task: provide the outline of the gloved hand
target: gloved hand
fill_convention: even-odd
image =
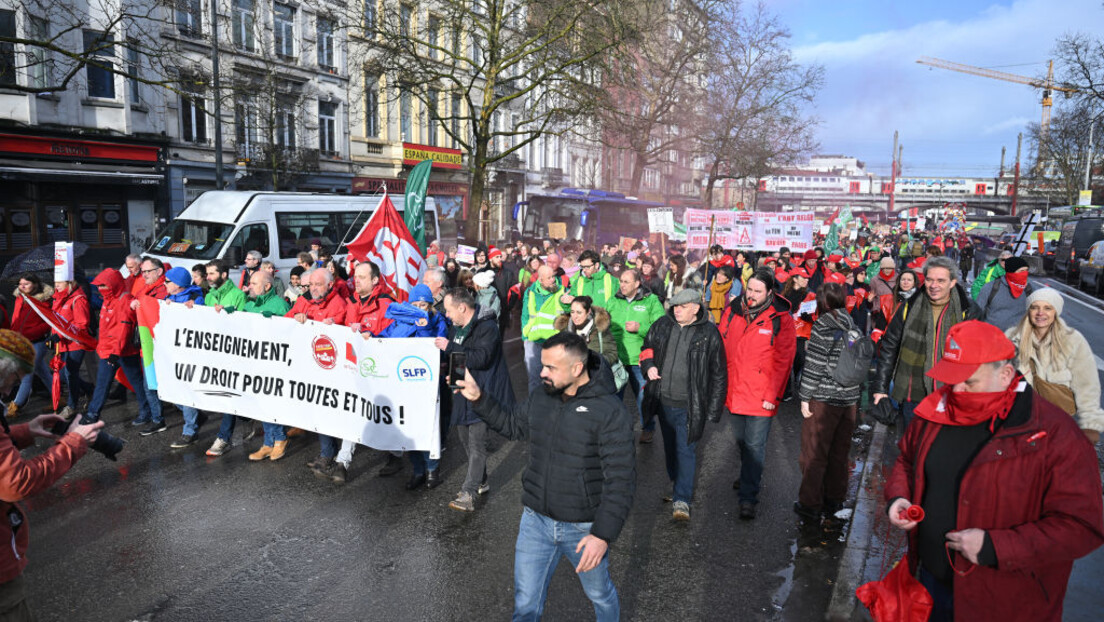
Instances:
[[[107,360],[109,365],[114,368],[118,368],[120,363],[119,362],[120,357],[117,355],[110,355]]]
[[[274,314],[270,311],[265,310],[261,312],[262,317],[267,318],[271,318]]]
[[[234,307],[226,306],[228,307],[223,307],[223,311],[227,313],[227,314],[231,314],[235,312],[236,308]]]

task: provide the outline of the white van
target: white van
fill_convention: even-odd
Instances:
[[[201,195],[161,232],[146,254],[173,265],[188,268],[220,257],[230,264],[236,282],[246,253],[255,249],[274,264],[285,282],[291,269],[296,266],[298,252],[309,251],[312,240],[321,240],[323,250],[342,258],[347,252],[342,243],[353,240],[381,202],[382,195],[363,196],[310,193],[237,191],[210,191]],[[436,205],[432,197],[427,197],[425,209],[426,244],[437,238],[438,225]],[[403,212],[404,196],[390,197],[397,210]]]

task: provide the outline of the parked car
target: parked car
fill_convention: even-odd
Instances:
[[[1079,270],[1078,285],[1080,289],[1092,292],[1097,295],[1104,293],[1104,240],[1092,243],[1087,259],[1079,259]]]
[[[1046,242],[1044,245],[1044,251],[1042,255],[1043,261],[1044,272],[1050,274],[1054,272],[1055,257],[1058,245],[1058,240],[1052,240]]]
[[[1075,284],[1080,265],[1079,259],[1088,259],[1091,246],[1096,242],[1104,239],[1104,216],[1100,215],[1099,211],[1077,215],[1066,221],[1061,227],[1061,235],[1055,257],[1054,269],[1056,273],[1064,276],[1067,283]]]

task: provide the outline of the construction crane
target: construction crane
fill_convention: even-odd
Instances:
[[[1048,131],[1050,121],[1052,102],[1052,92],[1057,91],[1071,94],[1081,92],[1076,88],[1054,84],[1053,73],[1053,61],[1049,61],[1047,75],[1045,79],[1032,78],[1016,74],[968,65],[931,57],[922,57],[915,62],[925,65],[993,79],[1022,84],[1042,89],[1042,109],[1041,134],[1045,136]]]

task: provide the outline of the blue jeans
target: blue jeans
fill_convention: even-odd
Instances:
[[[900,405],[900,409],[904,422],[903,430],[908,428],[908,426],[913,419],[915,409],[919,402],[903,401],[899,403]]]
[[[688,444],[688,412],[686,408],[672,407],[664,405],[658,418],[661,431],[665,455],[667,474],[673,485],[672,501],[690,503],[692,497],[696,465],[696,442]]]
[[[237,416],[232,414],[223,414],[217,437],[225,442],[229,443],[235,428]]]
[[[184,422],[182,434],[185,435],[195,436],[198,432],[198,409],[188,406],[178,405],[182,412]]]
[[[631,388],[636,398],[639,412],[642,431],[654,431],[656,426],[656,417],[645,423],[644,419],[643,404],[643,400],[644,386],[646,382],[641,371],[640,365],[631,365],[626,367],[629,373],[628,384],[622,388],[622,396],[626,387]]]
[[[163,420],[160,404],[155,392],[146,390],[144,373],[140,356],[119,357],[119,365],[122,369],[124,375],[133,388],[139,405],[139,416],[137,420],[159,422]],[[87,416],[95,421],[99,419],[101,411],[106,400],[109,387],[116,371],[116,367],[112,366],[107,360],[100,358],[99,363],[97,377],[93,395],[88,407]]]
[[[48,363],[51,353],[46,347],[44,341],[40,341],[32,343],[35,354],[33,373],[24,375],[18,389],[14,403],[20,407],[24,406],[29,399],[32,391],[34,376],[38,376],[47,388],[52,387],[53,372],[48,368]]]
[[[932,597],[933,601],[933,608],[929,617],[929,622],[953,622],[954,618],[953,611],[953,590],[939,581],[921,565],[919,572],[919,580]]]
[[[409,451],[408,454],[412,468],[413,474],[417,476],[424,474],[428,471],[436,471],[439,463],[439,459],[430,459],[428,451]]]
[[[276,441],[286,441],[286,430],[285,426],[277,424],[265,422],[262,422],[263,433],[264,439],[263,444],[264,446],[273,447]]]
[[[765,458],[765,448],[767,443],[772,417],[764,417],[733,414],[735,434],[740,453],[741,462],[740,485],[738,496],[740,503],[746,503],[757,504]]]
[[[80,378],[80,369],[85,357],[85,351],[80,350],[63,353],[65,365],[62,371],[63,376],[68,386],[68,403],[75,409],[80,398],[86,396],[90,398],[94,390],[94,385]]]
[[[523,340],[524,359],[528,375],[528,392],[533,393],[541,388],[542,382],[540,376],[542,366],[541,363],[541,343]]]
[[[592,523],[573,523],[557,521],[525,507],[521,518],[515,552],[515,607],[513,618],[515,622],[541,619],[550,582],[560,559],[565,556],[574,568],[582,557],[576,550],[579,541],[590,533]],[[609,573],[609,557],[608,552],[594,569],[577,575],[585,592],[593,604],[598,622],[618,621],[620,613],[618,594]]]

